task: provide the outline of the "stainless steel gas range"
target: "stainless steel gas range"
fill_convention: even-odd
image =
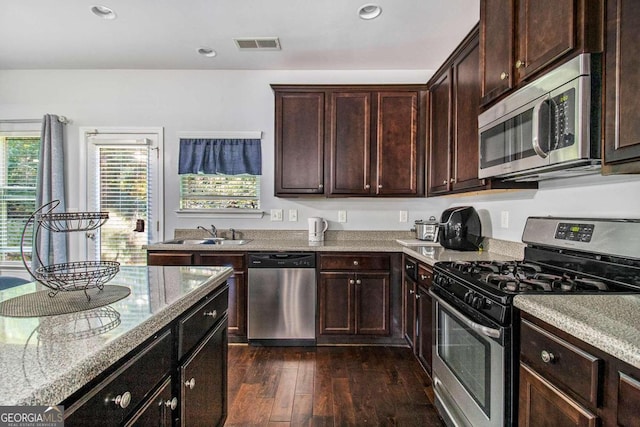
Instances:
[[[433,286],[430,292],[434,301],[434,323],[435,327],[432,371],[437,407],[447,425],[475,427],[517,425],[517,408],[519,336],[519,311],[513,304],[513,297],[520,293],[636,293],[640,292],[640,220],[577,219],[573,218],[529,217],[523,235],[523,242],[527,244],[524,260],[505,262],[440,262],[435,264]]]

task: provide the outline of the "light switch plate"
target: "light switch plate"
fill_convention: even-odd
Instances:
[[[501,211],[501,228],[505,228],[505,229],[509,228],[509,211]]]
[[[399,213],[399,221],[400,223],[404,223],[408,222],[408,212],[404,210],[401,210]]]
[[[288,216],[288,220],[291,222],[296,222],[298,219],[298,214],[297,209],[289,209]]]
[[[283,210],[281,209],[271,209],[270,213],[271,221],[283,221]]]
[[[347,221],[347,211],[343,210],[339,210],[341,211],[338,211],[338,222],[341,223],[346,223]]]

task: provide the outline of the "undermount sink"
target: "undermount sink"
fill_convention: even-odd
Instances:
[[[192,245],[244,245],[252,240],[244,239],[230,240],[222,238],[209,238],[207,239],[176,239],[162,242],[162,244]]]

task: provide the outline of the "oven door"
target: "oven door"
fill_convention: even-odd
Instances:
[[[505,389],[508,366],[504,342],[510,332],[507,328],[492,325],[489,321],[482,322],[465,315],[444,300],[431,289],[434,307],[434,322],[435,326],[432,374],[437,407],[446,424],[450,426],[470,426],[474,427],[507,425],[505,406]]]

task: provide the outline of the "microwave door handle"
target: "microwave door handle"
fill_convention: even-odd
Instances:
[[[532,125],[532,145],[535,152],[542,158],[546,158],[549,153],[543,150],[540,144],[540,137],[548,137],[548,135],[541,135],[540,128],[540,116],[543,105],[549,101],[544,100],[539,103],[535,105],[533,112]]]

